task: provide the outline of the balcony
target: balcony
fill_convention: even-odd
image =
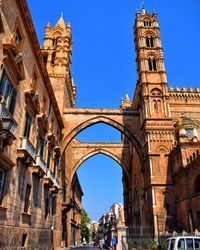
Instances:
[[[36,155],[35,158],[35,164],[33,166],[33,172],[40,176],[40,177],[44,176],[47,172],[47,166],[45,162],[41,156],[40,155]]]
[[[51,170],[49,169],[47,169],[47,171],[44,177],[44,184],[51,186],[53,186],[54,178],[54,176]]]
[[[1,99],[3,97],[0,97],[0,149],[2,149],[4,146],[11,145],[14,140],[16,139],[15,134],[18,125],[6,107],[6,103],[2,100]]]
[[[35,162],[35,155],[36,151],[34,147],[27,137],[21,137],[20,139],[21,141],[20,146],[17,150],[18,156],[18,158],[20,158],[28,164],[36,163]]]

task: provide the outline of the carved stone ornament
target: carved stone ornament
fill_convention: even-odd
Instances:
[[[18,51],[18,50],[13,40],[11,39],[7,39],[5,43],[3,43],[3,61],[6,67],[8,64],[8,68],[10,68],[12,72],[12,75],[14,75],[16,83],[17,83],[22,80],[25,79],[24,68],[22,58],[22,53]]]
[[[25,100],[26,104],[30,107],[34,114],[39,114],[40,110],[40,107],[38,95],[35,91],[34,89],[26,89],[25,92]]]
[[[49,126],[48,119],[45,113],[41,113],[37,115],[38,127],[41,128],[44,133],[47,133],[49,129]]]

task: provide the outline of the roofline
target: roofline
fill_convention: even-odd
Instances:
[[[25,21],[25,25],[27,29],[29,35],[32,41],[30,43],[33,48],[33,49],[41,74],[42,77],[51,101],[52,101],[52,105],[61,128],[64,128],[64,125],[61,113],[60,113],[58,105],[55,96],[51,83],[46,67],[43,61],[43,58],[39,42],[32,19],[26,0],[16,0],[16,2],[21,9],[22,17]]]

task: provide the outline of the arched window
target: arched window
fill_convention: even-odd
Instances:
[[[149,20],[145,20],[144,23],[145,28],[146,27],[150,27],[151,25],[151,21]]]
[[[53,52],[52,55],[51,64],[54,65],[55,61],[55,52]]]
[[[157,67],[156,60],[155,58],[150,58],[148,59],[149,69],[151,71],[157,71]]]
[[[151,48],[154,47],[154,41],[152,36],[148,37],[147,35],[146,40],[146,46]]]
[[[200,175],[198,175],[195,181],[194,186],[194,193],[199,193],[200,191]]]

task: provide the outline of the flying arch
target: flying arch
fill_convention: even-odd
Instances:
[[[72,180],[75,173],[82,163],[83,163],[90,158],[98,154],[102,154],[107,156],[109,157],[118,163],[122,168],[125,174],[126,174],[127,180],[129,180],[128,166],[127,165],[124,161],[114,154],[104,149],[96,149],[91,152],[90,152],[82,157],[79,161],[76,162],[72,168],[71,176],[71,180]]]
[[[91,126],[99,123],[103,123],[111,126],[119,131],[125,135],[132,143],[135,147],[140,158],[142,161],[142,151],[141,146],[138,140],[134,134],[130,132],[126,125],[123,124],[118,121],[115,120],[108,117],[102,116],[97,116],[86,120],[76,126],[70,130],[70,132],[64,136],[63,145],[61,149],[61,154],[63,154],[63,153],[70,142],[76,135],[85,129]]]

